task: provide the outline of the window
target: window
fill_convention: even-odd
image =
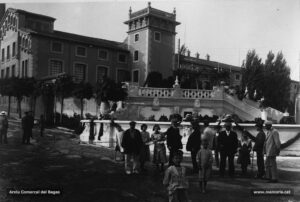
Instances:
[[[49,67],[50,71],[50,75],[55,75],[63,72],[63,61],[57,60],[50,60],[50,69]]]
[[[134,36],[134,40],[135,42],[139,41],[139,34],[135,34]]]
[[[51,49],[52,52],[62,53],[63,51],[63,47],[62,43],[58,42],[52,42]]]
[[[240,80],[240,74],[236,74],[235,76],[235,80]]]
[[[154,40],[160,42],[161,40],[161,33],[159,32],[154,32]]]
[[[131,81],[130,80],[130,75],[129,71],[122,69],[118,69],[117,72],[117,82]]]
[[[7,59],[10,59],[10,46],[7,46]]]
[[[5,58],[5,49],[2,49],[2,62],[4,62]]]
[[[1,78],[4,78],[4,69],[2,69],[1,72]]]
[[[97,79],[96,77],[97,81],[97,82],[102,80],[103,77],[108,75],[108,67],[104,66],[97,66]]]
[[[6,78],[10,77],[9,76],[9,72],[10,70],[8,66],[6,69]]]
[[[98,57],[103,60],[107,60],[108,58],[108,51],[106,50],[101,50],[101,48],[98,52]]]
[[[25,68],[24,77],[27,77],[28,75],[28,60],[25,60],[25,66],[24,64]]]
[[[84,64],[79,63],[75,63],[74,70],[74,76],[75,82],[80,83],[78,82],[85,81],[86,77],[86,65]]]
[[[11,74],[12,77],[16,76],[15,71],[15,65],[12,65]]]
[[[118,57],[118,61],[122,63],[126,63],[126,61],[127,59],[125,54],[119,54]]]
[[[139,82],[139,70],[134,70],[133,73],[133,82]]]
[[[76,56],[78,56],[85,57],[86,55],[86,48],[84,47],[78,46],[76,49]]]
[[[22,68],[21,77],[24,77],[25,73],[24,66],[24,61],[22,61]]]
[[[16,54],[16,42],[13,42],[12,49],[12,56],[13,58]]]
[[[136,51],[138,50],[134,51],[134,61],[138,61],[139,57],[138,59],[139,54],[138,56],[138,51]]]

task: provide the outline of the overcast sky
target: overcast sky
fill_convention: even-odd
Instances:
[[[181,0],[165,1],[158,0],[150,2],[152,7],[172,13],[175,6],[177,14],[177,21],[182,22],[177,28],[176,44],[179,37],[181,40],[181,44],[185,43],[190,50],[192,55],[199,51],[201,58],[205,58],[206,53],[210,55],[211,60],[225,63],[233,65],[240,66],[245,58],[248,50],[255,49],[259,55],[264,61],[268,52],[271,50],[275,53],[282,51],[291,69],[291,78],[299,81],[300,55],[300,0],[188,0]],[[7,3],[7,8],[12,7],[50,16],[56,18],[54,29],[73,33],[122,42],[127,36],[127,27],[123,22],[127,20],[129,7],[131,6],[133,12],[141,9],[147,7],[147,1],[128,1],[122,0],[106,1],[96,0],[87,3],[80,0],[75,1],[67,0],[60,1],[46,0],[32,0],[28,1],[20,0],[13,0],[14,3]]]

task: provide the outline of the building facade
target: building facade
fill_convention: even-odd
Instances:
[[[0,77],[32,77],[42,80],[48,78],[54,78],[64,73],[73,76],[75,82],[85,81],[94,85],[105,75],[118,82],[131,82],[139,86],[143,86],[149,73],[155,71],[161,73],[163,77],[173,76],[175,70],[179,68],[184,69],[194,69],[201,73],[198,78],[197,84],[200,89],[212,89],[217,74],[225,71],[229,72],[229,76],[228,85],[233,86],[240,85],[241,77],[240,68],[209,60],[209,57],[205,60],[198,57],[185,56],[181,58],[179,66],[178,63],[178,54],[175,54],[175,48],[176,26],[180,24],[176,19],[176,13],[175,9],[170,13],[152,8],[150,2],[145,9],[133,12],[130,7],[129,14],[129,19],[124,22],[128,27],[128,34],[127,39],[123,42],[119,42],[85,36],[59,31],[54,29],[55,18],[18,9],[9,8],[5,11],[5,4],[0,4],[0,10],[2,18],[0,24],[0,42],[1,56]],[[26,98],[21,109],[29,109],[32,107],[41,108],[37,116],[45,111],[53,111],[53,106],[30,106],[30,100]],[[2,96],[0,99],[1,106],[7,105],[7,98]],[[16,105],[12,105],[12,112],[17,109]],[[46,107],[50,109],[43,109]]]

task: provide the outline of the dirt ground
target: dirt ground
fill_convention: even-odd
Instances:
[[[79,144],[78,138],[70,133],[62,130],[54,129],[46,129],[44,137],[40,137],[37,128],[34,132],[34,138],[31,145],[21,145],[21,131],[18,122],[10,122],[9,136],[7,145],[0,145],[0,202],[12,202],[16,201],[33,202],[46,202],[50,201],[65,202],[79,202],[83,201],[98,202],[136,202],[140,201],[151,202],[163,202],[167,201],[166,191],[162,184],[163,174],[155,170],[152,164],[148,162],[147,169],[149,171],[138,175],[125,175],[122,161],[114,161],[114,151],[103,147]],[[208,182],[207,193],[204,194],[200,193],[196,174],[191,174],[191,164],[189,158],[185,158],[183,165],[188,168],[188,177],[190,184],[188,192],[191,201],[211,201],[215,202],[224,201],[244,201],[242,202],[259,201],[269,202],[278,201],[287,201],[289,202],[300,201],[300,157],[281,157],[278,159],[279,175],[279,183],[271,184],[261,180],[254,179],[251,175],[254,174],[250,168],[249,177],[239,177],[240,169],[237,170],[237,175],[234,179],[227,177],[220,179],[216,167],[214,167],[212,179]],[[255,196],[250,193],[254,189],[290,189],[293,191],[292,195],[285,196],[281,195]],[[44,190],[49,194],[22,194],[8,194],[9,190]],[[48,192],[48,190],[54,191],[59,190],[60,194],[53,192]]]

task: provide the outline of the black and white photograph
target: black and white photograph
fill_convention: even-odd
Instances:
[[[155,0],[151,1],[137,0],[7,0],[0,3],[0,202],[224,202],[300,202],[300,15],[300,0]]]

